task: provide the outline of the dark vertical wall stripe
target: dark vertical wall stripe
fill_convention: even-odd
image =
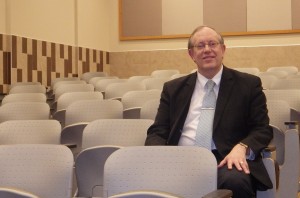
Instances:
[[[68,61],[69,65],[68,63],[68,69],[69,73],[70,73],[74,72],[72,70],[72,61],[73,63],[72,58],[73,58],[72,55],[73,55],[72,51],[73,53],[72,46],[68,46]]]
[[[22,53],[25,53],[26,55],[27,51],[27,38],[22,38]]]
[[[42,71],[38,71],[37,74],[37,80],[38,82],[42,82]]]
[[[93,50],[93,62],[95,62],[96,64],[97,60],[97,51],[95,50]]]
[[[4,41],[3,40],[4,38],[2,34],[0,34],[0,50],[3,51],[5,49],[3,48],[4,44],[3,46]]]
[[[8,68],[10,67],[9,62],[10,58],[9,56],[9,52],[4,52],[3,55],[3,69],[2,67],[3,71],[3,75],[2,73],[3,77],[3,82],[4,84],[8,84]]]
[[[82,61],[82,47],[79,47],[78,52],[79,50],[78,54],[79,52],[78,57],[79,61]]]
[[[106,64],[109,64],[109,52],[106,52]]]
[[[11,67],[13,68],[17,68],[17,56],[18,58],[17,53],[17,38],[16,36],[12,36],[12,63]]]
[[[89,71],[87,67],[87,63],[86,62],[82,62],[83,72],[84,73]]]
[[[100,62],[99,66],[98,71],[103,71],[103,64],[104,56],[103,51],[100,51],[99,56]]]
[[[59,45],[60,51],[60,58],[63,59],[64,57],[64,45],[62,44]]]
[[[37,40],[33,40],[32,43],[32,60],[33,58],[32,63],[32,68],[33,70],[37,70]]]
[[[44,41],[42,41],[42,56],[47,56],[47,43]]]
[[[51,85],[51,75],[52,69],[51,64],[52,66],[51,62],[51,58],[49,57],[47,57],[46,60],[47,74],[47,85]]]
[[[7,62],[3,69],[4,69],[3,74],[3,80],[4,84],[11,84],[11,52],[6,52],[5,54],[6,58],[5,58]]]
[[[89,49],[85,49],[86,51],[86,67],[87,71],[89,71],[90,61],[90,50]]]
[[[55,54],[56,56],[55,44],[53,43],[51,43],[51,71],[55,72],[56,70],[56,61]]]
[[[64,60],[64,77],[67,77],[69,72],[68,69],[69,67],[68,60]]]
[[[33,65],[32,67],[33,63],[33,55],[27,55],[27,78],[28,82],[31,82],[32,81],[32,77]]]
[[[17,69],[17,82],[22,82],[23,81],[22,74],[22,69]]]

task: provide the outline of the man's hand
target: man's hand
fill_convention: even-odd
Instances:
[[[239,171],[243,171],[247,174],[250,174],[250,172],[247,161],[246,160],[246,153],[247,149],[243,146],[239,144],[237,144],[226,157],[222,160],[218,166],[218,168],[219,168],[227,164],[228,169],[232,169],[233,164]]]

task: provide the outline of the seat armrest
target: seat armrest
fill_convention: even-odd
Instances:
[[[71,149],[73,148],[77,148],[77,145],[75,144],[62,144],[64,145]]]
[[[153,190],[137,190],[133,191],[130,191],[114,195],[107,197],[110,198],[138,198],[142,197],[153,198],[183,198],[180,196],[176,195],[166,192],[159,191]]]
[[[12,188],[0,187],[0,197],[6,197],[23,198],[39,198],[39,197],[29,192],[24,191],[19,189]]]
[[[276,150],[276,146],[274,145],[268,145],[268,147],[264,148],[261,153],[263,158],[272,157],[272,152],[275,152]]]
[[[123,118],[126,119],[140,119],[140,115],[141,107],[135,107],[131,108],[128,108],[123,110]]]
[[[53,113],[52,118],[53,119],[58,120],[61,124],[62,128],[66,127],[65,126],[65,118],[66,110],[64,109],[60,109],[62,110],[59,110]]]
[[[206,195],[201,198],[231,198],[233,195],[232,191],[227,189],[219,189],[214,191],[210,193],[209,193]]]
[[[296,129],[298,126],[298,121],[287,121],[283,123],[287,126],[287,129]]]
[[[122,97],[113,97],[115,98],[110,98],[107,100],[117,100],[121,101],[122,99]]]
[[[289,109],[291,110],[290,113],[290,119],[293,121],[298,121],[299,123],[300,119],[300,112],[294,108]]]
[[[63,128],[61,134],[61,144],[65,145],[71,149],[75,157],[81,150],[82,140],[82,134],[85,127],[87,126],[89,122],[81,122],[75,124],[69,125]]]

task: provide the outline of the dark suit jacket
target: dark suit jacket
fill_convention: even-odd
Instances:
[[[272,183],[263,164],[260,153],[269,143],[273,136],[272,130],[269,126],[269,120],[266,102],[266,98],[262,90],[261,81],[258,77],[231,69],[224,66],[220,84],[215,113],[213,128],[213,139],[218,151],[223,158],[231,151],[234,146],[240,142],[246,144],[251,148],[257,158],[252,161],[248,161],[249,168],[251,173],[257,181],[257,188],[260,190],[265,190],[272,187]],[[182,129],[186,119],[195,85],[197,78],[197,73],[193,73],[188,75],[165,83],[161,96],[160,103],[154,124],[148,129],[148,133],[145,145],[178,145]]]

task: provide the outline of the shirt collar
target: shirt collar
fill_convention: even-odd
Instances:
[[[210,80],[212,80],[216,83],[216,87],[219,87],[220,83],[223,70],[223,66],[222,64],[220,71]],[[209,79],[208,79],[202,75],[198,72],[197,73],[197,78],[200,83],[200,84],[202,87],[203,89],[205,85]]]

